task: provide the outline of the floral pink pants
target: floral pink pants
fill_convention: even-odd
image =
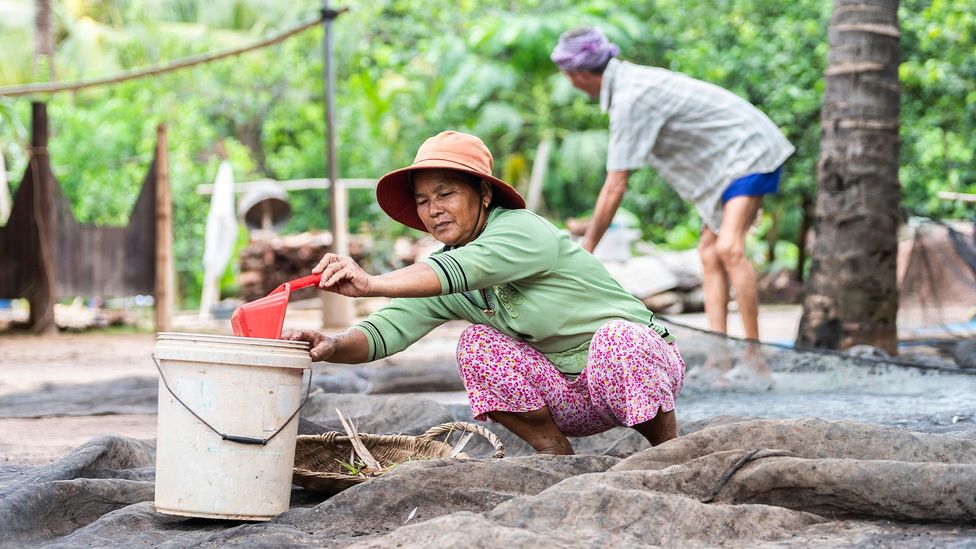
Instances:
[[[590,343],[586,367],[574,381],[564,377],[543,354],[525,342],[514,339],[489,326],[473,325],[462,332],[457,349],[457,362],[461,378],[466,388],[473,416],[482,422],[491,411],[523,412],[534,411],[546,406],[563,434],[574,436],[592,435],[617,426],[632,426],[651,420],[660,410],[666,412],[675,409],[675,400],[683,384],[685,365],[675,345],[667,343],[649,327],[625,321],[611,321],[597,330]]]

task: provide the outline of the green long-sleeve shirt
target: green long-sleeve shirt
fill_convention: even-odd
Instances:
[[[526,342],[547,356],[563,374],[577,374],[585,368],[589,343],[595,331],[609,321],[619,319],[648,325],[670,342],[673,338],[666,329],[655,322],[653,314],[638,300],[625,291],[598,260],[543,218],[529,211],[495,208],[490,213],[484,231],[473,241],[462,247],[440,250],[424,260],[440,278],[442,295],[422,298],[399,298],[354,326],[367,336],[369,360],[375,360],[398,353],[447,320],[463,319],[472,323],[489,325],[510,336]],[[488,315],[481,290],[485,289],[494,315]]]

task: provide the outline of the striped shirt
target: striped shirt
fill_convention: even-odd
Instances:
[[[775,124],[764,114],[742,98],[718,86],[661,68],[643,66],[611,58],[603,75],[600,97],[601,109],[609,113],[610,129],[607,171],[631,170],[650,165],[686,200],[694,203],[705,224],[717,233],[722,217],[721,194],[732,181],[748,174],[773,172],[796,150]]]
[[[544,354],[563,374],[576,375],[585,368],[590,340],[595,332],[607,322],[618,319],[648,325],[669,342],[673,340],[667,329],[655,322],[654,315],[638,300],[625,291],[600,262],[545,219],[529,211],[494,208],[490,213],[484,231],[473,241],[462,247],[442,250],[423,260],[439,277],[442,295],[422,298],[398,298],[354,327],[367,335],[369,360],[376,360],[399,352],[444,322],[454,319],[489,325],[511,337],[526,342]]]

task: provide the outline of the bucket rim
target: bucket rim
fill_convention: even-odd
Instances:
[[[275,339],[209,334],[204,334],[173,332],[158,332],[156,340],[160,343],[165,342],[193,342],[223,344],[229,344],[241,346],[260,347],[271,347],[283,349],[307,351],[310,347],[306,341],[295,341]]]

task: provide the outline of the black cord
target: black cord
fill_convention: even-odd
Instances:
[[[467,301],[476,308],[480,310],[488,316],[494,316],[495,311],[489,299],[487,291],[484,288],[479,290],[480,293],[485,303],[485,307],[479,306],[473,298],[469,296],[469,291],[461,292]]]
[[[969,375],[976,375],[976,370],[960,368],[954,368],[909,362],[892,357],[880,358],[850,355],[842,351],[803,346],[790,345],[778,343],[763,342],[758,340],[737,337],[678,322],[668,317],[657,316],[658,319],[676,326],[729,341],[733,341],[765,347],[769,347],[787,351],[839,357],[856,362],[863,362],[911,368]]]
[[[485,303],[485,307],[479,306],[469,294],[467,291],[461,293],[468,302],[488,316],[494,316],[495,311],[489,299],[486,289],[482,288],[479,291]],[[478,233],[471,241],[477,239],[483,232],[486,227],[487,223],[478,230],[478,227],[481,223],[482,214],[488,210],[487,205],[483,205],[479,207],[479,213],[475,227],[472,232],[478,231]],[[454,247],[446,247],[446,252],[456,248]]]

